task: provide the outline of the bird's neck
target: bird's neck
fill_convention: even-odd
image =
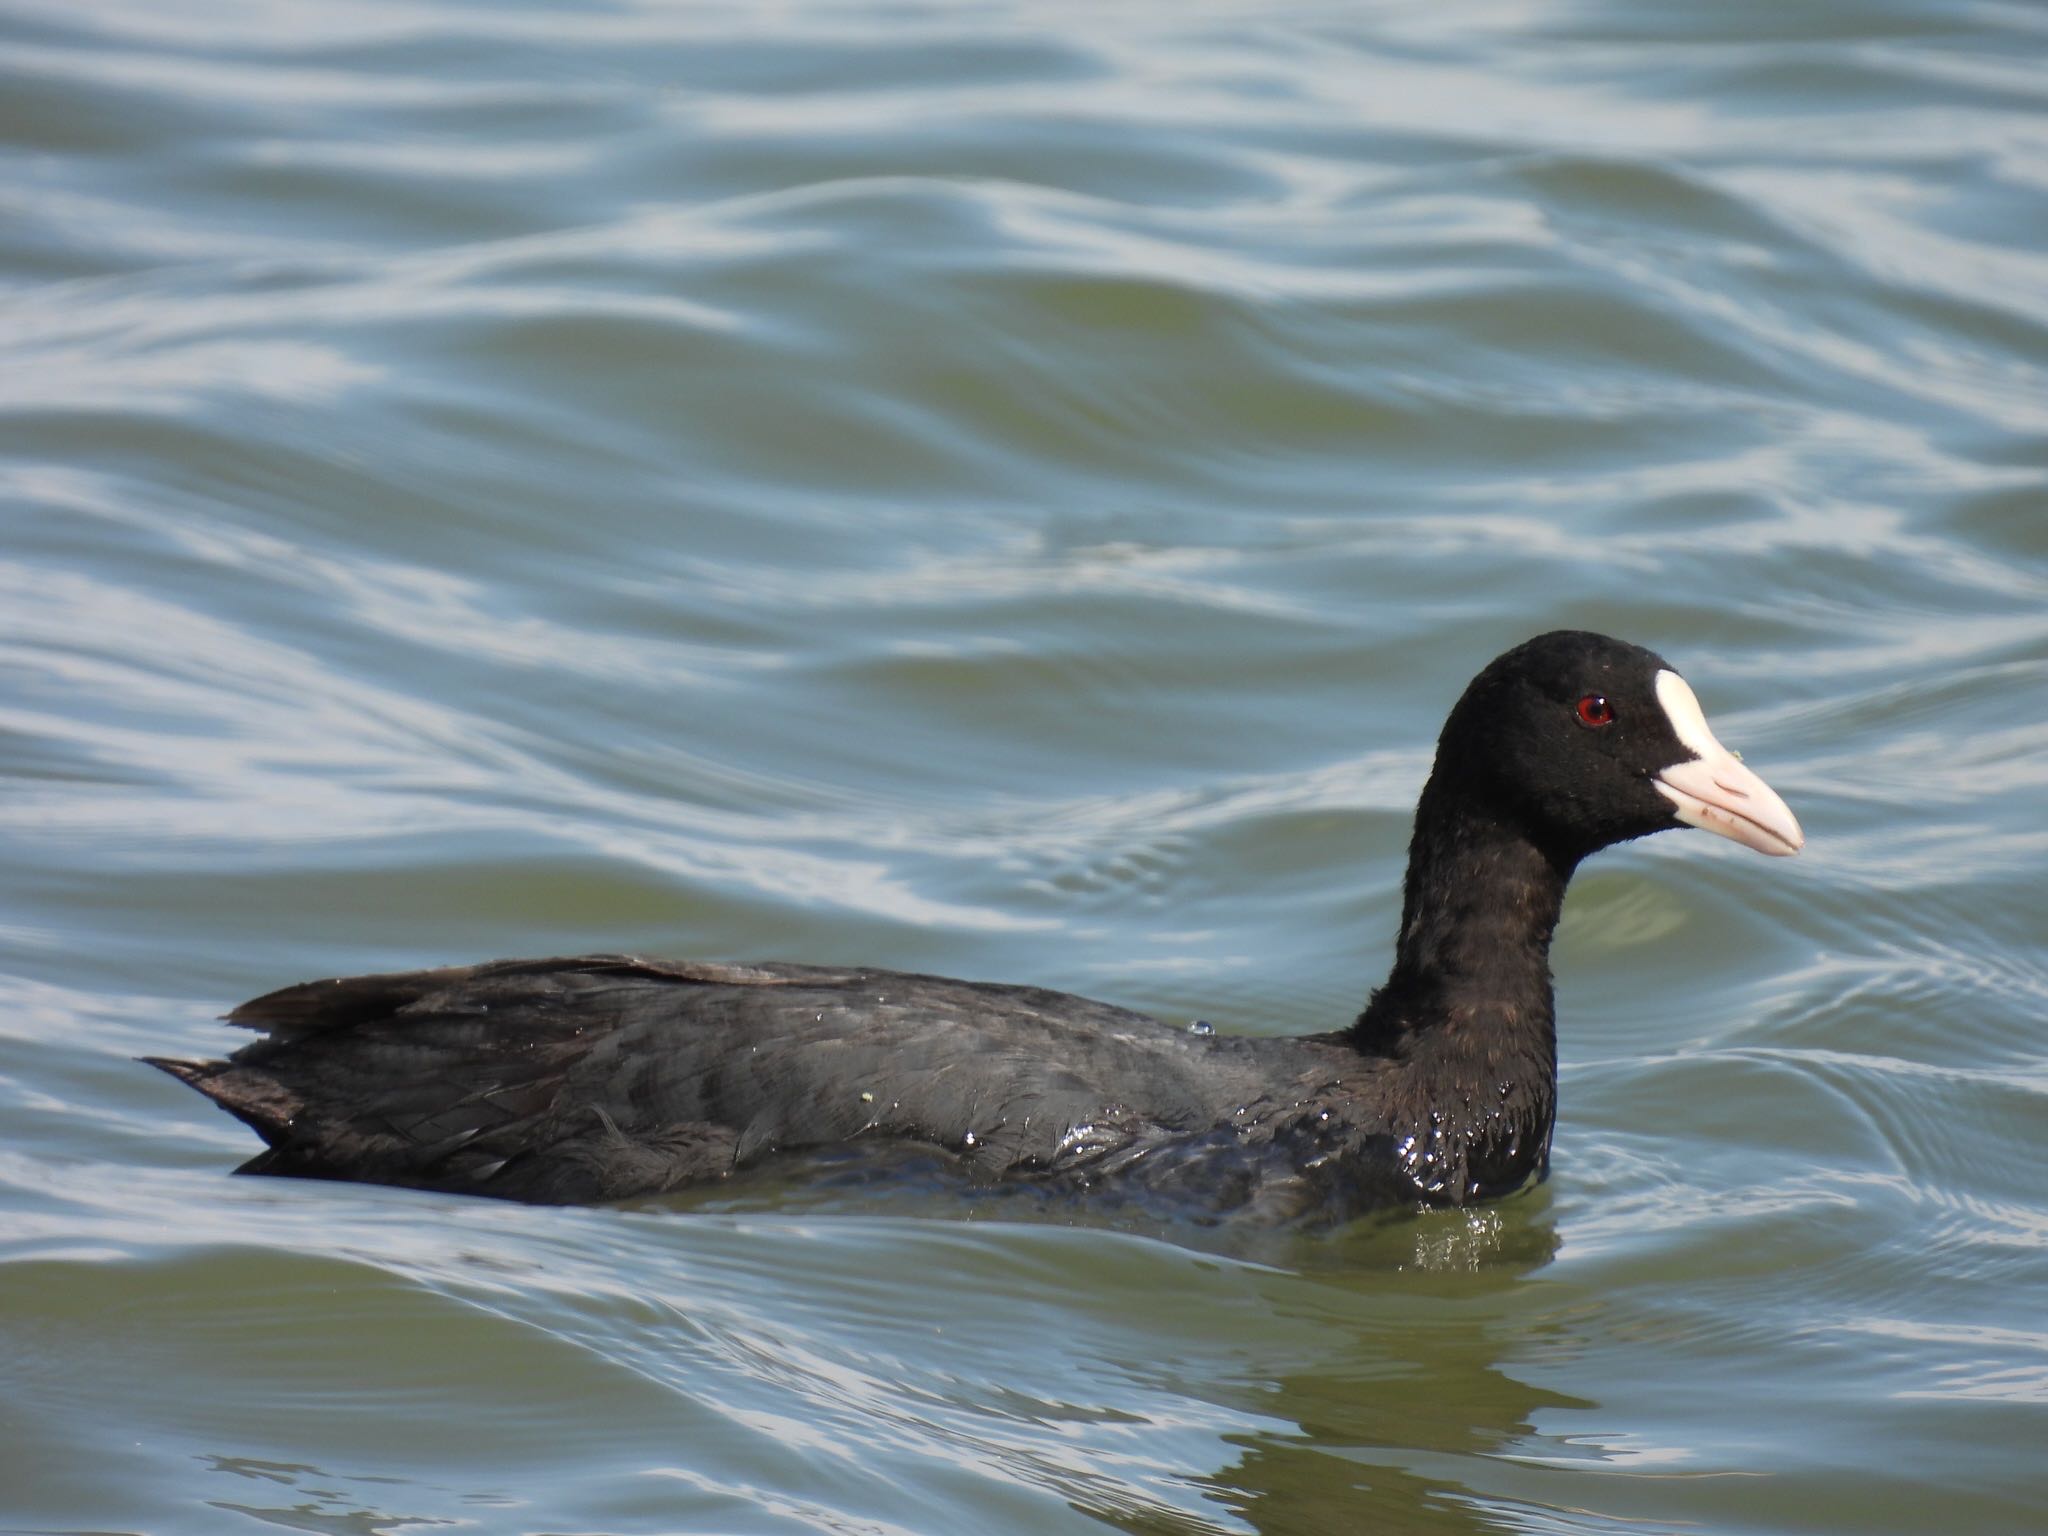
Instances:
[[[1492,1192],[1499,1181],[1518,1182],[1543,1164],[1554,1118],[1556,1075],[1554,1004],[1548,952],[1575,860],[1547,850],[1484,802],[1460,797],[1432,779],[1417,810],[1394,967],[1347,1034],[1355,1049],[1400,1065],[1398,1102],[1389,1106],[1395,1126],[1426,1140],[1441,1127],[1463,1127],[1464,1147],[1443,1147],[1449,1187],[1427,1193],[1454,1201]]]
[[[1552,1005],[1548,953],[1575,860],[1548,850],[1481,799],[1459,795],[1433,778],[1419,803],[1404,886],[1403,911],[1393,970],[1381,992],[1439,1005],[1421,1016],[1408,1018],[1369,1006],[1360,1023],[1371,1017],[1399,1032],[1424,1027],[1451,1006],[1534,1005],[1548,1024]]]

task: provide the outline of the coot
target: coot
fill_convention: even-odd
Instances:
[[[1388,1203],[1462,1204],[1515,1191],[1547,1168],[1557,1075],[1549,946],[1572,871],[1598,848],[1686,823],[1771,855],[1795,854],[1804,836],[1781,798],[1713,737],[1691,688],[1657,654],[1592,632],[1558,631],[1525,642],[1483,668],[1451,710],[1416,812],[1392,971],[1348,1028],[1304,1037],[1235,1036],[1179,1026],[1067,993],[854,967],[664,961],[624,955],[528,960],[304,983],[244,1003],[228,1019],[264,1033],[224,1061],[151,1060],[250,1125],[268,1145],[239,1171],[364,1181],[535,1202],[593,1202],[649,1195],[835,1149],[918,1148],[975,1179],[1173,1201],[1207,1213],[1329,1220]]]

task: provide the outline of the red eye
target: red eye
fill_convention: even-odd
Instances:
[[[1605,696],[1593,694],[1581,697],[1575,708],[1576,717],[1582,725],[1592,728],[1604,727],[1612,723],[1615,717],[1612,707]]]

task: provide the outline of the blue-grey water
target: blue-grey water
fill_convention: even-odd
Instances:
[[[0,13],[0,1524],[41,1532],[626,1533],[2026,1532],[2048,1522],[2048,9],[1932,0],[1546,0],[1458,5],[180,3],[25,0]],[[1050,985],[1246,1032],[1331,1028],[1356,1008],[1388,958],[1409,812],[1444,708],[1496,650],[1560,624],[1609,630],[1664,652],[1807,826],[1806,855],[1776,862],[1692,832],[1604,854],[1575,885],[1558,942],[1563,1106],[1549,1183],[1490,1209],[1248,1240],[770,1180],[656,1207],[562,1211],[228,1176],[254,1138],[135,1055],[221,1053],[234,1001],[309,976],[581,949],[862,963]]]

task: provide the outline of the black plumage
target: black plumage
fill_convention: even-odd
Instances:
[[[247,1122],[268,1144],[242,1171],[376,1182],[540,1202],[599,1202],[677,1189],[788,1155],[859,1145],[929,1147],[978,1180],[1029,1180],[1278,1219],[1336,1218],[1390,1202],[1462,1203],[1514,1191],[1546,1167],[1555,1110],[1557,1065],[1548,948],[1572,871],[1594,850],[1687,820],[1774,854],[1797,851],[1801,833],[1781,801],[1712,738],[1686,686],[1653,653],[1595,634],[1557,631],[1505,653],[1476,677],[1450,713],[1416,814],[1393,971],[1349,1028],[1300,1038],[1194,1032],[1068,993],[861,968],[673,962],[618,955],[519,961],[302,984],[245,1003],[228,1017],[264,1034],[223,1062],[154,1061]]]

